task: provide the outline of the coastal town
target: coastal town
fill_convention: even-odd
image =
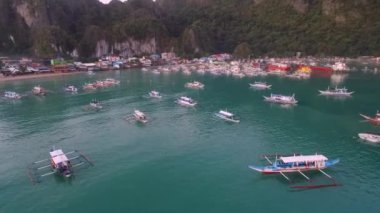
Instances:
[[[95,61],[87,63],[61,58],[43,60],[25,57],[18,58],[0,57],[1,72],[4,79],[10,80],[14,77],[37,75],[42,78],[44,74],[53,74],[83,72],[90,72],[117,70],[125,70],[135,68],[143,68],[143,71],[151,71],[154,73],[166,73],[182,71],[184,75],[188,75],[192,72],[202,73],[209,73],[213,75],[231,75],[238,78],[247,77],[264,76],[269,74],[287,76],[285,77],[300,79],[308,79],[312,73],[324,75],[329,75],[332,73],[340,73],[354,71],[355,68],[349,68],[346,64],[358,59],[353,59],[337,57],[323,58],[308,57],[276,58],[260,58],[236,59],[229,53],[216,54],[206,57],[191,59],[187,59],[176,56],[172,51],[167,53],[157,54],[148,56],[127,58],[114,55],[109,55],[102,57]],[[377,66],[379,58],[372,57],[364,59],[369,63],[373,63],[376,67],[370,71],[377,72]]]

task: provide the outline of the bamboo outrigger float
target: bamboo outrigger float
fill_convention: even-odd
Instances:
[[[337,183],[330,175],[322,170],[339,163],[339,159],[330,160],[323,155],[318,154],[312,155],[302,155],[298,154],[288,155],[276,155],[263,155],[264,159],[267,160],[270,165],[266,166],[249,166],[249,168],[259,172],[263,174],[281,174],[288,182],[294,182],[284,173],[298,173],[307,180],[309,184],[305,185],[294,185],[290,188],[297,189],[310,189],[341,186],[341,184]],[[310,171],[318,171],[322,174],[328,178],[329,182],[322,184],[310,184],[312,179],[304,173]]]
[[[50,153],[50,158],[37,161],[33,162],[32,164],[28,166],[28,173],[30,180],[33,184],[41,182],[43,177],[49,176],[54,174],[66,178],[70,178],[74,172],[74,168],[82,166],[93,166],[93,164],[87,157],[77,150],[65,153],[60,149],[52,149]]]

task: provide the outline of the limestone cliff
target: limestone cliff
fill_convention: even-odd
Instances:
[[[380,8],[380,2],[372,0],[282,0],[174,0],[129,0],[123,3],[114,0],[108,5],[104,5],[95,0],[0,0],[0,53],[25,53],[45,57],[51,57],[57,55],[71,55],[85,57],[98,57],[113,51],[126,55],[139,55],[174,50],[180,54],[195,56],[217,52],[232,52],[242,43],[255,54],[292,54],[299,51],[312,55],[317,54],[339,55],[380,54],[380,43],[377,36],[380,32],[380,25],[378,25],[378,12]]]

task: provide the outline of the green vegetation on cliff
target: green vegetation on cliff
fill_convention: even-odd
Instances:
[[[380,2],[375,0],[355,0],[351,1],[337,0],[185,0],[158,0],[154,3],[150,0],[130,0],[124,3],[115,0],[106,6],[95,0],[2,0],[0,4],[0,53],[28,53],[46,57],[53,56],[57,54],[69,54],[76,50],[82,57],[90,57],[95,55],[98,41],[103,40],[109,44],[122,43],[128,39],[141,40],[153,38],[157,41],[156,52],[167,51],[173,49],[182,55],[199,56],[210,53],[225,52],[233,52],[239,57],[250,55],[291,55],[299,51],[309,55],[340,55],[344,56],[367,55],[380,55],[380,19],[377,13],[380,9]]]

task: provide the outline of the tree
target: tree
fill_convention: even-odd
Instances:
[[[251,49],[249,44],[245,42],[244,42],[240,44],[234,49],[233,56],[238,59],[247,58],[248,58],[251,53]]]

